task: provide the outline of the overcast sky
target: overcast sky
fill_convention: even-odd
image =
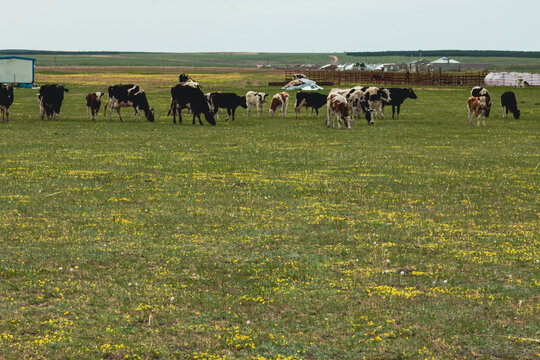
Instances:
[[[219,52],[320,52],[461,49],[540,51],[540,0],[372,0],[368,1],[358,0],[191,0],[94,0],[81,2],[73,0],[3,0],[0,27],[0,49],[66,50],[73,51]]]

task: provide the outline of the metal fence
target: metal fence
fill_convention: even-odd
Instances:
[[[415,73],[409,72],[393,72],[371,71],[335,71],[313,70],[285,70],[285,81],[289,81],[293,79],[293,74],[300,73],[304,74],[308,78],[317,82],[333,83],[333,85],[347,84],[368,85],[366,84],[389,85],[418,86],[468,86],[483,85],[487,72],[467,73],[424,72]]]

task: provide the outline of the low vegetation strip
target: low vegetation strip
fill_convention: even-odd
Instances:
[[[295,119],[290,103],[287,118],[269,118],[267,105],[262,118],[247,118],[245,110],[238,108],[235,121],[218,121],[217,126],[193,126],[190,120],[179,126],[166,117],[175,74],[147,74],[138,78],[156,112],[156,123],[109,120],[101,112],[96,122],[87,120],[84,95],[107,87],[109,80],[129,79],[129,72],[110,78],[97,74],[37,74],[40,83],[62,81],[71,91],[66,94],[59,121],[39,120],[35,89],[16,89],[9,122],[0,126],[0,358],[211,359],[404,359],[509,358],[532,359],[538,357],[540,262],[539,217],[539,180],[540,88],[514,89],[521,112],[520,120],[502,119],[497,101],[504,88],[489,88],[493,107],[485,128],[467,127],[468,86],[445,91],[415,89],[418,100],[407,100],[401,108],[401,120],[376,120],[373,126],[357,120],[349,131],[326,128],[323,117]],[[223,90],[244,94],[249,90],[276,93],[257,72],[249,75],[191,73],[207,91]]]

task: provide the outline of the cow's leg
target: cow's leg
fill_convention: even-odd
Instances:
[[[319,119],[319,115],[318,108],[314,108],[312,106],[311,111],[312,114],[313,110],[314,109],[315,109],[316,114],[318,121]]]
[[[228,115],[226,119],[224,120],[227,121],[230,119],[231,115],[231,109],[229,108],[227,108],[227,113]]]
[[[398,120],[400,120],[400,105],[401,104],[397,105],[397,112]]]
[[[197,114],[193,113],[193,118],[192,125],[195,125],[196,115]]]
[[[90,106],[87,106],[87,116],[88,120],[90,120],[90,116],[91,110]],[[93,113],[92,116],[93,118]]]
[[[330,127],[330,110],[328,106],[327,108],[326,123],[327,127]]]
[[[382,106],[382,102],[380,106],[379,105],[379,109],[381,116],[381,118],[384,120],[385,119],[384,114],[384,107]]]
[[[232,108],[231,110],[232,114],[232,121],[236,120],[235,119],[235,112],[236,108]]]
[[[123,122],[124,121],[121,115],[120,107],[116,108],[116,110],[121,122]],[[112,119],[112,114],[111,116]],[[110,112],[112,113],[112,111]]]
[[[203,123],[201,120],[200,112],[197,116],[198,120],[200,125],[203,125]]]
[[[248,104],[247,109],[247,117],[249,118],[250,117],[251,105]]]

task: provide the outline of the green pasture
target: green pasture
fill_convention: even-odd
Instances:
[[[263,118],[247,118],[245,109],[238,109],[236,121],[218,121],[216,126],[191,125],[191,116],[184,113],[184,123],[175,125],[165,115],[177,73],[90,73],[37,73],[39,83],[63,82],[69,89],[58,121],[38,119],[37,90],[16,89],[9,123],[0,123],[0,359],[440,359],[537,359],[540,353],[540,192],[540,88],[514,89],[523,117],[502,119],[498,98],[505,88],[489,88],[494,105],[486,127],[467,126],[466,105],[470,88],[414,89],[419,99],[404,102],[401,120],[390,120],[391,109],[386,108],[386,118],[369,127],[365,120],[356,120],[351,131],[326,128],[324,106],[320,118],[294,118],[292,93],[287,118],[269,118],[266,105]],[[114,82],[142,84],[156,113],[156,123],[133,122],[133,109],[122,109],[125,123],[100,116],[98,121],[87,121],[84,97],[89,91],[103,91]],[[266,86],[272,75],[264,73],[193,74],[206,91],[264,91],[273,95],[279,89]]]
[[[96,54],[74,53],[51,55],[53,54],[23,54],[21,55],[37,59],[36,66],[45,67],[82,66],[88,67],[119,66],[145,66],[165,68],[175,67],[195,69],[209,67],[233,67],[254,68],[258,65],[268,65],[273,68],[284,68],[292,65],[311,64],[323,65],[333,62],[336,56],[339,64],[356,62],[375,63],[405,63],[420,59],[416,56],[350,56],[345,53],[236,53],[232,52],[212,53],[129,53],[110,53]],[[536,58],[502,57],[485,57],[457,56],[453,58],[461,62],[463,71],[491,70],[500,71],[540,71],[540,59]],[[431,61],[440,58],[440,56],[425,56],[421,58]]]

